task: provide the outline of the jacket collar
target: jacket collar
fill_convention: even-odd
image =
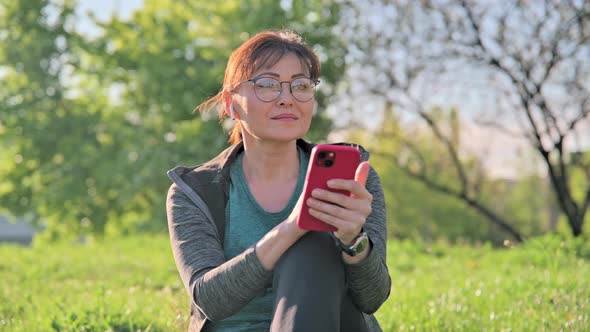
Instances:
[[[178,166],[169,171],[174,173],[179,176],[182,176],[192,171],[208,171],[218,173],[211,181],[218,182],[229,173],[229,166],[235,161],[237,157],[245,148],[242,141],[227,148],[214,158],[203,164],[194,167]],[[308,142],[303,139],[298,139],[296,142],[297,146],[301,148],[305,153],[310,153],[315,144]]]
[[[216,173],[212,180],[214,182],[220,181],[229,174],[229,166],[235,161],[237,157],[244,149],[243,142],[240,142],[227,148],[217,156],[206,163],[193,167],[178,166],[168,172],[175,172],[179,177],[193,171],[207,171]],[[296,143],[305,153],[310,154],[312,149],[316,144],[307,141],[303,139],[297,139]],[[357,147],[361,152],[361,160],[365,161],[369,159],[369,152],[359,145],[346,143],[335,143],[339,145],[352,145]]]
[[[244,145],[242,140],[238,143],[228,148],[216,157],[210,161],[202,165],[202,167],[212,167],[218,169],[222,171],[226,170],[236,159],[239,154],[244,150]],[[297,146],[301,148],[305,153],[310,153],[315,145],[303,139],[298,139],[296,142]]]

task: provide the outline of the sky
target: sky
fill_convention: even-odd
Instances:
[[[80,19],[77,26],[78,30],[87,34],[90,36],[96,35],[98,31],[90,19],[88,19],[88,13],[93,13],[100,21],[107,20],[114,14],[123,18],[128,18],[136,8],[140,8],[143,4],[143,0],[79,0],[78,5],[77,14]]]

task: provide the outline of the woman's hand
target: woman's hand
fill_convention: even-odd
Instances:
[[[304,200],[304,194],[302,193],[299,198],[291,213],[288,217],[283,223],[285,223],[286,227],[299,237],[301,237],[309,231],[298,227],[297,222],[300,212],[303,206]]]
[[[307,200],[306,204],[310,209],[309,211],[311,215],[324,222],[335,227],[337,229],[334,234],[343,244],[348,245],[357,237],[371,212],[372,195],[366,190],[365,186],[370,166],[368,162],[362,162],[357,168],[355,176],[355,180],[333,179],[328,181],[328,187],[332,189],[345,190],[351,193],[351,196],[319,189],[315,189],[312,193],[312,197]]]
[[[301,195],[289,217],[276,226],[262,237],[256,244],[256,253],[262,265],[267,271],[271,271],[273,269],[280,258],[297,240],[309,231],[298,228],[296,221],[303,203],[303,195]]]

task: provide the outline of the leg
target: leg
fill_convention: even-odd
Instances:
[[[347,296],[345,274],[339,250],[335,246],[331,237],[327,233],[311,232],[303,237],[286,252],[275,267],[273,283],[276,295],[271,331],[340,331],[341,327],[353,331],[363,331],[356,328],[360,324],[364,327],[364,320],[362,315]]]
[[[344,271],[338,251],[329,235],[317,232],[310,232],[303,237],[288,250],[278,262],[274,270],[273,285],[276,295],[271,331],[338,331],[340,327],[340,306],[345,285]]]
[[[368,328],[366,324],[364,316],[353,303],[351,298],[347,292],[342,301],[341,305],[340,328],[340,332],[368,332]]]

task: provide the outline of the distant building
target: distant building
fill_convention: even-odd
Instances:
[[[18,219],[14,222],[10,222],[7,217],[0,215],[0,244],[8,242],[17,243],[24,245],[31,245],[33,237],[36,231],[31,225],[22,219]]]

